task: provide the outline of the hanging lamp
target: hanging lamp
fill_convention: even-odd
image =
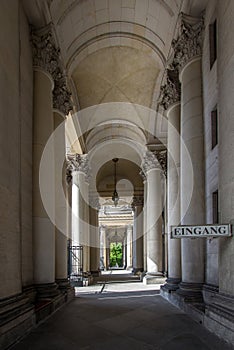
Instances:
[[[114,162],[114,191],[112,196],[112,200],[113,200],[115,206],[117,206],[119,199],[119,198],[116,188],[116,166],[119,159],[118,158],[115,158],[111,160]]]

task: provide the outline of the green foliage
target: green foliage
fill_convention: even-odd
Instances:
[[[110,246],[110,267],[122,267],[123,263],[123,253],[122,244],[120,243],[111,243]]]

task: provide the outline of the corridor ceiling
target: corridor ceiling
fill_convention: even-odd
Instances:
[[[158,101],[167,61],[172,53],[171,45],[172,39],[176,37],[179,25],[180,12],[184,12],[195,16],[200,15],[207,1],[201,0],[23,0],[25,11],[32,20],[32,24],[38,28],[51,24],[60,50],[73,100],[76,119],[74,123],[78,138],[71,145],[71,152],[91,154],[91,167],[96,175],[103,164],[115,157],[134,161],[139,168],[144,152],[148,149],[166,149],[167,121],[159,114],[163,112],[158,107]]]

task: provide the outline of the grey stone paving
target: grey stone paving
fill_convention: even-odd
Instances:
[[[88,294],[82,293],[68,305],[60,310],[44,323],[40,325],[29,335],[19,343],[10,349],[14,350],[69,350],[82,349],[107,350],[143,349],[166,350],[233,350],[232,346],[227,344],[208,331],[185,314],[161,297],[158,290],[138,290],[134,292],[109,292]]]

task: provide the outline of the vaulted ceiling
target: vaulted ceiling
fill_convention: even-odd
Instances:
[[[171,54],[171,43],[177,32],[179,23],[179,16],[182,11],[196,16],[200,14],[207,0],[39,0],[22,0],[31,22],[38,27],[51,23],[54,29],[55,37],[60,49],[77,114],[73,114],[73,123],[78,137],[72,141],[71,150],[75,152],[90,152],[92,168],[96,177],[101,168],[107,169],[108,162],[114,157],[123,158],[121,174],[127,173],[123,167],[129,167],[129,161],[133,161],[136,165],[134,172],[138,171],[144,151],[151,147],[166,148],[167,123],[158,110],[158,99],[166,63]],[[102,175],[106,177],[105,170]]]

